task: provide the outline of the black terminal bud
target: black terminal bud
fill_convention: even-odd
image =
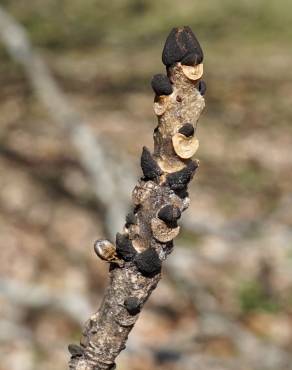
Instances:
[[[186,26],[181,28],[173,28],[166,40],[162,55],[162,60],[164,64],[168,67],[178,62],[182,62],[184,64],[189,64],[196,65],[202,63],[203,59],[203,52],[199,43],[197,39],[190,28],[191,27]]]
[[[153,248],[149,248],[149,249],[137,254],[134,261],[138,269],[142,274],[143,275],[147,277],[152,277],[161,272],[161,261],[157,253]]]
[[[72,357],[81,357],[83,354],[83,348],[81,346],[74,344],[69,344],[68,347],[68,349]]]
[[[166,223],[168,227],[172,228],[177,227],[177,221],[181,216],[181,212],[179,208],[170,204],[163,207],[162,207],[158,213],[158,218],[165,222]]]
[[[125,307],[130,315],[134,316],[138,314],[140,311],[140,303],[138,298],[134,297],[128,297],[124,302]]]
[[[160,96],[161,95],[170,95],[173,91],[172,85],[169,79],[166,75],[162,74],[157,74],[153,76],[151,83],[152,88],[156,95]]]
[[[125,261],[131,261],[135,256],[137,252],[133,246],[131,241],[127,236],[120,233],[117,233],[116,236],[116,249],[118,257],[122,258]]]
[[[181,62],[183,65],[194,66],[200,64],[202,61],[202,57],[196,53],[189,53],[191,54],[187,54],[181,61]]]
[[[179,129],[179,133],[183,134],[184,136],[189,137],[194,135],[194,127],[191,123],[187,123],[185,124]]]
[[[155,160],[153,158],[149,150],[145,147],[143,147],[143,149],[141,157],[141,166],[145,180],[153,180],[157,179],[157,177],[161,176],[163,172],[162,171]]]
[[[192,161],[190,162],[189,162],[187,166],[181,170],[173,173],[168,174],[167,177],[166,181],[168,185],[171,189],[175,191],[179,191],[184,190],[192,178],[195,172],[198,167],[198,162]]]
[[[206,81],[200,80],[198,84],[197,88],[202,96],[204,96],[206,92],[207,88],[207,86],[205,82]]]

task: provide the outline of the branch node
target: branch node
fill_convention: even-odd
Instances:
[[[125,261],[128,262],[134,259],[135,256],[137,252],[133,246],[131,241],[128,237],[128,236],[117,232],[116,237],[116,245],[117,255]]]
[[[190,137],[194,135],[195,130],[193,124],[189,123],[185,123],[179,130],[178,132],[181,134],[182,134],[187,137]]]
[[[194,175],[199,165],[199,161],[190,161],[182,170],[172,173],[168,174],[166,180],[167,185],[173,190],[176,192],[177,191],[181,191],[185,190],[188,184]]]
[[[80,357],[83,356],[84,350],[81,346],[74,344],[69,344],[68,347],[68,349],[70,353],[72,358],[76,357]]]
[[[157,74],[153,76],[151,83],[152,88],[156,95],[160,96],[161,95],[168,95],[172,94],[173,90],[172,85],[169,79],[166,75],[161,74]]]
[[[206,81],[200,80],[198,84],[198,90],[202,96],[204,96],[206,92],[207,88],[207,86],[205,82]]]
[[[151,227],[154,238],[160,242],[164,243],[168,242],[172,240],[179,234],[180,228],[179,226],[173,227],[173,225],[172,224],[170,228],[165,222],[158,218],[153,218],[151,221]]]
[[[94,244],[94,250],[97,256],[103,260],[107,262],[114,263],[119,261],[119,259],[117,255],[117,251],[115,246],[109,241],[105,239],[101,239],[103,240],[96,240]]]
[[[147,277],[153,277],[161,272],[161,261],[157,253],[153,248],[150,248],[138,254],[137,255],[134,261],[138,269],[141,274]]]
[[[143,149],[141,157],[141,166],[145,180],[157,180],[157,178],[161,176],[163,172],[162,171],[152,156],[149,150],[144,146]]]
[[[168,204],[160,209],[158,213],[158,218],[165,222],[165,223],[168,227],[173,228],[177,227],[177,221],[181,216],[181,212],[179,208],[170,204]]]
[[[134,316],[138,314],[140,311],[141,307],[139,299],[136,297],[128,297],[124,302],[124,304],[129,314]]]

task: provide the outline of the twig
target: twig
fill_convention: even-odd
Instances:
[[[54,79],[40,54],[32,46],[26,30],[0,6],[0,38],[12,59],[23,66],[29,81],[32,85],[38,98],[47,109],[51,116],[63,129],[67,130],[73,143],[78,150],[82,165],[90,174],[96,197],[104,206],[105,211],[104,224],[108,236],[113,237],[112,231],[121,228],[123,217],[129,206],[128,190],[135,184],[134,170],[129,165],[130,161],[126,158],[121,162],[121,153],[118,153],[119,159],[112,149],[106,148],[104,143],[93,133],[88,125],[84,122],[79,113],[72,105]],[[226,235],[228,230],[221,231],[211,226],[194,222],[191,217],[187,220],[182,220],[185,229],[201,234],[212,233]]]
[[[83,167],[87,170],[91,178],[98,201],[104,205],[105,213],[104,222],[107,234],[112,237],[112,231],[121,228],[123,217],[129,206],[128,190],[135,184],[134,170],[130,168],[130,161],[125,157],[123,161],[115,155],[112,149],[106,148],[103,142],[92,132],[90,128],[83,120],[57,84],[41,56],[32,46],[25,29],[0,6],[0,38],[13,60],[22,65],[30,82],[34,88],[37,95],[52,117],[61,127],[69,132],[71,140],[78,150]],[[210,233],[219,234],[225,237],[231,230],[227,228],[223,230],[206,224],[195,223],[190,216],[188,220],[182,220],[185,229],[200,234]]]
[[[141,159],[143,177],[134,188],[132,196],[133,202],[133,212],[128,215],[123,234],[116,234],[116,246],[106,240],[98,240],[95,244],[95,251],[99,257],[111,263],[110,268],[110,282],[98,311],[90,318],[85,326],[81,340],[81,347],[70,344],[71,359],[69,365],[71,370],[107,370],[115,368],[115,359],[125,347],[128,336],[135,323],[144,304],[160,280],[162,262],[173,249],[173,239],[180,232],[176,221],[189,204],[187,186],[198,167],[198,162],[190,159],[198,148],[198,141],[194,134],[198,119],[204,107],[204,99],[202,95],[206,87],[201,79],[203,72],[203,54],[199,44],[189,27],[185,27],[172,30],[167,39],[163,52],[163,61],[167,68],[167,75],[154,75],[152,85],[155,94],[154,110],[158,118],[158,125],[154,132],[154,154],[144,147]]]

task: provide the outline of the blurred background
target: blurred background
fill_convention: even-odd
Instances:
[[[212,369],[277,370],[292,369],[292,200],[291,187],[292,155],[292,73],[292,4],[290,0],[204,0],[157,1],[151,0],[1,0],[0,15],[0,282],[0,370],[60,370],[66,368],[68,359],[67,344],[79,342],[81,325],[99,305],[107,282],[107,266],[94,256],[92,246],[95,239],[111,236],[121,228],[134,180],[141,173],[138,167],[142,144],[152,148],[152,132],[156,124],[150,80],[153,74],[162,73],[161,52],[167,35],[173,26],[190,25],[200,41],[205,53],[206,106],[198,127],[200,168],[190,188],[191,206],[182,217],[182,233],[176,242],[176,249],[164,266],[162,281],[152,295],[129,338],[128,347],[117,360],[118,370],[187,370]]]

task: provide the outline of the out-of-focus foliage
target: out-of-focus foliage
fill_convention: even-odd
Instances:
[[[156,37],[161,40],[169,29],[170,25],[187,24],[193,28],[199,30],[200,36],[216,43],[224,41],[235,40],[239,42],[268,42],[272,39],[278,43],[288,42],[291,38],[292,6],[290,0],[267,0],[248,0],[234,1],[230,0],[214,1],[203,1],[181,0],[179,4],[174,1],[163,0],[159,1],[147,0],[118,0],[110,2],[106,0],[32,0],[28,2],[24,0],[4,0],[4,4],[27,28],[36,44],[46,47],[70,48],[83,47],[108,43],[124,47],[133,47],[139,43],[152,44]]]

